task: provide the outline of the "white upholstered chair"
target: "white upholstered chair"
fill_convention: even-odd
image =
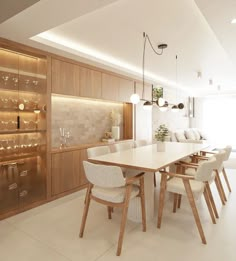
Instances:
[[[215,182],[221,201],[224,206],[225,204],[226,199],[224,191],[219,175],[220,171],[221,171],[223,162],[226,154],[225,150],[220,150],[219,152],[214,154],[214,156],[208,157],[196,164],[197,163],[190,163],[184,164],[182,163],[181,165],[185,174],[194,176],[199,165],[200,164],[209,160],[214,157],[216,161],[212,177],[212,179],[208,181],[209,185],[213,183],[213,181]],[[208,193],[212,203],[212,207],[216,218],[219,218],[218,212],[211,192],[210,185]],[[176,201],[178,202],[179,199],[177,197]],[[173,211],[177,208],[173,207]],[[194,157],[200,158],[196,155]],[[180,207],[179,203],[177,207]],[[205,157],[200,157],[201,159]]]
[[[232,146],[229,145],[224,148],[224,149],[226,152],[224,160],[225,161],[229,160],[230,155],[232,151]],[[228,188],[229,192],[231,192],[231,187],[229,182],[228,179],[224,166],[223,164],[222,172],[226,183],[226,184]]]
[[[133,148],[134,148],[134,142],[132,141],[126,141],[128,142],[123,142],[114,144],[114,150],[115,152],[127,150]]]
[[[137,147],[135,148],[144,146],[148,145],[148,144],[147,140],[135,140],[135,147]],[[156,188],[156,175],[154,171],[154,185]]]
[[[223,162],[229,157],[228,152],[230,155],[230,152],[224,149],[222,150],[220,150],[216,152],[211,153],[210,156],[210,157],[205,156],[201,156],[195,155],[194,157],[198,163],[207,160],[213,156],[216,158],[217,162],[217,164],[215,170],[216,175],[215,179],[215,183],[221,199],[223,205],[225,205],[225,203],[227,200],[225,192],[220,178],[220,173],[223,172],[224,167],[223,166]],[[227,179],[227,176],[226,177]]]
[[[231,188],[227,175],[223,164],[222,167],[221,171],[224,177],[227,187],[229,192],[231,192]],[[230,155],[232,151],[232,146],[228,145],[224,148],[222,149],[225,150],[226,154],[225,155],[224,161],[230,160],[229,159]],[[207,156],[205,155],[207,154],[213,154],[213,155],[217,152],[204,152],[203,150],[203,155]]]
[[[96,147],[88,148],[87,151],[88,158],[93,157],[99,156],[103,155],[108,154],[111,152],[109,146],[100,146]]]
[[[206,240],[201,223],[197,208],[196,209],[195,199],[198,199],[203,194],[205,198],[210,215],[213,223],[216,223],[212,207],[211,201],[209,197],[208,190],[209,192],[209,186],[208,182],[213,178],[213,169],[215,169],[216,160],[213,156],[211,159],[200,164],[197,169],[194,176],[182,174],[173,173],[161,171],[161,189],[159,201],[158,218],[157,227],[160,228],[161,226],[162,216],[164,204],[165,192],[166,191],[179,195],[187,196],[190,204],[199,233],[203,244],[206,244]],[[167,178],[169,177],[171,178],[168,181]]]
[[[99,156],[100,156],[111,153],[110,148],[109,146],[99,146],[95,147],[92,147],[87,149],[87,152],[88,158]],[[108,217],[110,219],[111,219],[112,211],[113,213],[114,209],[109,207],[107,207]]]
[[[91,198],[97,202],[105,205],[109,207],[120,207],[123,209],[118,243],[116,255],[117,253],[118,257],[121,253],[123,239],[125,227],[127,216],[128,207],[130,199],[140,195],[141,200],[142,218],[142,227],[143,231],[146,231],[146,218],[145,209],[144,186],[144,173],[140,173],[140,174],[134,177],[128,178],[124,178],[121,168],[116,166],[111,166],[95,164],[85,161],[83,163],[86,176],[89,182],[89,185],[87,190],[85,203],[81,226],[80,231],[80,237],[83,237],[84,230],[88,212]],[[132,184],[136,181],[139,181],[139,186]]]
[[[114,152],[118,152],[128,150],[134,148],[134,142],[132,141],[126,141],[128,142],[123,142],[114,144]],[[137,174],[141,172],[138,170],[126,168],[122,167],[122,170],[125,176],[128,177],[137,175]]]
[[[139,147],[148,145],[148,144],[147,140],[135,140],[135,147]]]

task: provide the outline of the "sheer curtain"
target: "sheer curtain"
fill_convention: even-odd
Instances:
[[[236,115],[235,117],[236,111],[236,97],[217,97],[207,98],[203,100],[202,121],[202,129],[206,132],[208,137],[210,141],[216,144],[223,145],[228,145],[226,144],[232,145],[235,150],[236,148]]]

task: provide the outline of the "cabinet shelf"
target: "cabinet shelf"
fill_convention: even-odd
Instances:
[[[46,79],[46,76],[42,74],[34,73],[27,72],[22,70],[19,70],[11,68],[4,67],[0,66],[0,71],[6,73],[12,74],[16,74],[20,76],[24,76],[33,77],[41,79]]]
[[[45,94],[45,90],[41,87],[38,87],[33,90],[32,89],[26,90],[22,90],[21,88],[20,92],[22,93],[31,94],[33,95],[38,94],[40,95]],[[18,91],[18,86],[17,89],[10,88],[6,87],[7,88],[1,88],[0,86],[0,90],[6,92],[14,94],[14,93],[18,93],[19,89]]]
[[[10,112],[25,113],[35,113],[34,110],[35,109],[28,109],[20,110],[17,108],[0,108],[0,112]],[[46,113],[46,111],[40,110],[40,113]]]
[[[45,130],[3,130],[5,131],[0,131],[0,134],[13,134],[28,133],[43,133],[47,131]]]
[[[5,165],[10,164],[18,160],[22,160],[27,158],[31,158],[39,156],[44,156],[45,154],[45,152],[29,152],[31,153],[26,153],[12,154],[2,157],[1,156],[0,165]]]

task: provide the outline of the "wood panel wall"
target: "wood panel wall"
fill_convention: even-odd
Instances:
[[[68,95],[101,99],[105,99],[113,101],[124,102],[123,112],[124,118],[124,139],[133,139],[133,105],[129,103],[129,98],[134,90],[134,83],[135,79],[112,72],[93,66],[79,62],[31,47],[2,38],[0,38],[0,48],[8,49],[16,52],[39,57],[47,57],[47,131],[47,193],[47,200],[24,207],[24,210],[31,208],[56,198],[84,187],[87,182],[84,173],[82,161],[87,159],[86,149],[76,151],[58,155],[56,154],[51,155],[51,93],[58,93]],[[3,217],[11,216],[19,211],[7,213]],[[145,97],[149,98],[151,94],[146,94],[147,90],[145,90]],[[140,85],[137,89],[140,91]]]

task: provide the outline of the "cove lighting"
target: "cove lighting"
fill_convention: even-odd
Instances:
[[[52,45],[54,47],[63,46],[72,50],[75,51],[79,52],[81,54],[89,56],[91,58],[89,59],[94,58],[101,62],[102,61],[116,66],[124,70],[124,69],[129,71],[132,73],[136,74],[141,77],[142,75],[142,69],[132,65],[124,61],[120,60],[91,48],[89,48],[83,45],[58,35],[48,31],[37,35],[37,36],[31,38],[31,39],[36,41],[46,43],[42,41],[45,40],[49,42],[48,44],[56,44],[56,46]],[[170,86],[184,89],[187,88],[183,86],[167,79],[147,71],[145,71],[145,75],[146,79]]]
[[[74,102],[82,103],[87,104],[97,104],[97,105],[101,104],[102,106],[107,105],[111,106],[109,105],[123,106],[123,103],[118,102],[114,102],[110,101],[96,99],[84,98],[77,97],[73,96],[65,95],[56,94],[52,93],[52,96],[53,100],[63,101],[67,103]]]

